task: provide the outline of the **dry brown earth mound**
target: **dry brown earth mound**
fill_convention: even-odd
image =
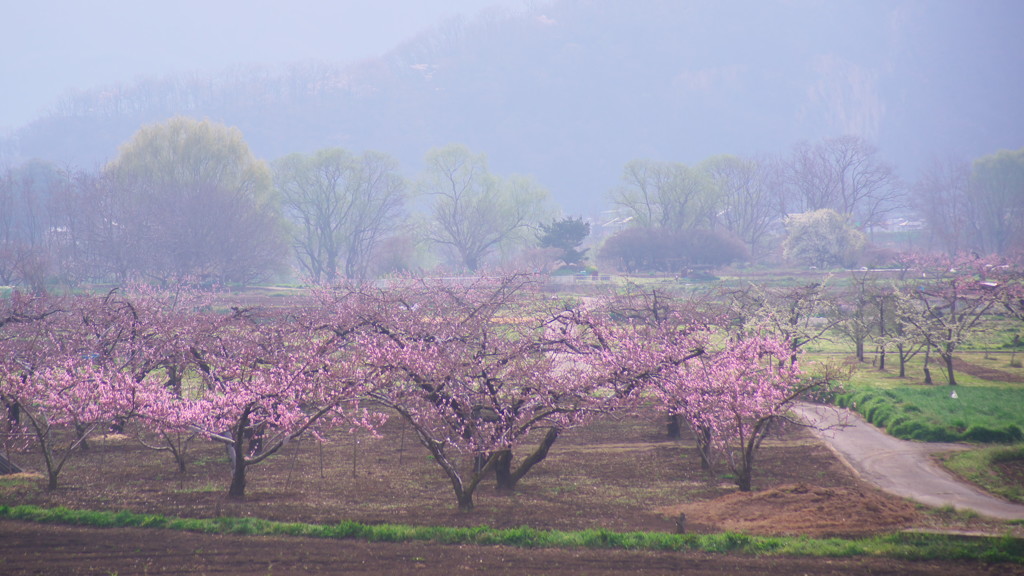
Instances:
[[[736,492],[709,501],[697,502],[658,509],[659,513],[674,518],[685,513],[687,531],[700,532],[715,532],[728,531],[759,535],[805,535],[813,537],[853,537],[899,530],[909,527],[920,520],[920,514],[913,504],[869,489],[832,487],[826,488],[801,483],[784,485],[760,492]]]

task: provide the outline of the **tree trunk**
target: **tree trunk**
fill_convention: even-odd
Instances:
[[[48,481],[47,486],[47,491],[53,491],[57,489],[58,485],[58,478],[61,468],[61,466],[55,462],[55,456],[48,445],[44,445],[42,449],[47,472]],[[41,443],[47,441],[41,437],[41,435],[37,435],[40,439]]]
[[[511,464],[513,455],[511,450],[502,450],[495,455],[495,460],[494,465],[496,477],[496,489],[500,491],[514,491],[516,483],[511,468]]]
[[[947,353],[941,355],[945,363],[948,375],[948,382],[950,386],[956,386],[953,362],[954,360],[952,353]]]
[[[20,414],[20,406],[16,401],[6,404],[8,416],[8,422],[12,429],[20,426],[21,421]]]
[[[81,438],[79,446],[80,450],[84,452],[89,451],[90,447],[87,441],[84,437],[86,428],[81,425],[76,423],[74,427],[75,427],[76,433],[79,438]]]
[[[740,492],[750,492],[752,488],[752,474],[751,467],[745,463],[736,471],[737,475],[736,483]]]
[[[241,442],[236,442],[232,447],[233,462],[232,463],[232,479],[228,494],[228,499],[241,500],[245,498],[246,476],[246,463],[244,451],[244,444]]]
[[[458,490],[456,494],[459,512],[467,513],[472,511],[474,507],[473,498],[473,491]]]
[[[701,469],[706,472],[713,471],[712,446],[712,432],[709,427],[704,429],[692,429],[695,435],[698,454],[701,460]]]
[[[901,344],[897,346],[897,350],[899,355],[899,378],[906,378],[906,357],[903,345]]]
[[[245,498],[246,476],[246,465],[245,442],[250,422],[249,415],[252,408],[251,406],[242,413],[232,433],[232,442],[229,446],[229,453],[231,457],[232,471],[232,479],[228,494],[228,499],[240,500]]]
[[[681,417],[677,414],[669,414],[667,422],[667,434],[669,439],[673,440],[677,440],[681,439]]]
[[[513,472],[511,466],[513,455],[511,450],[506,450],[498,453],[494,460],[497,481],[496,488],[500,491],[514,491],[518,482],[537,464],[545,459],[551,446],[556,442],[560,432],[558,428],[552,426],[533,453],[522,461]]]

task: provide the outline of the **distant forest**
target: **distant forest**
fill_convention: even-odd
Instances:
[[[378,153],[404,185],[402,216],[389,221],[394,233],[375,239],[414,254],[425,237],[448,250],[424,261],[473,268],[479,263],[424,224],[438,221],[438,194],[424,183],[439,170],[431,151],[459,149],[505,187],[545,201],[523,227],[579,215],[591,224],[591,256],[598,257],[600,241],[627,228],[677,230],[672,239],[631,232],[644,245],[706,252],[691,231],[714,231],[725,259],[783,258],[786,217],[826,209],[836,212],[850,229],[865,235],[859,253],[895,223],[922,225],[916,247],[949,251],[1010,252],[1021,249],[1024,190],[1020,169],[1022,122],[1017,113],[1021,79],[993,56],[1020,57],[1018,29],[999,13],[1000,3],[898,1],[834,2],[765,1],[740,14],[728,3],[707,1],[626,3],[609,0],[561,0],[511,12],[490,12],[473,20],[453,20],[403,44],[382,58],[355,63],[309,62],[280,67],[239,67],[213,75],[179,75],[147,79],[67,95],[47,114],[0,140],[7,240],[38,238],[69,227],[55,220],[42,225],[40,182],[110,177],[111,167],[142,129],[185,117],[238,129],[247,149],[278,176],[283,158],[339,149],[360,159]],[[619,266],[671,269],[683,263],[651,259],[620,259]],[[762,206],[741,194],[765,194],[764,223],[737,208]],[[491,262],[519,252],[503,241],[492,244]],[[300,250],[293,229],[281,233],[294,259]],[[849,179],[867,175],[881,180],[849,186]],[[655,188],[663,199],[640,198]],[[520,240],[537,238],[520,230]]]

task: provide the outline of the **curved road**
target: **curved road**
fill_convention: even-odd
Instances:
[[[799,403],[794,410],[805,422],[816,425],[811,429],[830,446],[863,479],[892,494],[935,507],[950,505],[957,509],[969,509],[986,516],[1007,520],[1024,519],[1024,505],[1012,503],[982,491],[960,480],[933,462],[931,455],[947,451],[968,449],[966,445],[914,442],[894,438],[868,423],[855,413],[839,408]]]

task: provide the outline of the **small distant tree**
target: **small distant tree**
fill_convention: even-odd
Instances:
[[[798,351],[809,343],[827,339],[827,335],[840,321],[834,297],[828,292],[826,282],[790,287],[772,287],[750,284],[743,288],[726,290],[723,295],[731,320],[730,326],[736,337],[769,336],[779,341],[786,342],[791,350],[791,362],[796,363]]]
[[[854,345],[854,352],[859,362],[865,362],[865,345],[873,336],[882,337],[887,326],[885,322],[885,305],[883,289],[876,280],[877,276],[872,271],[855,271],[850,273],[850,282],[848,287],[839,291],[835,311],[839,316],[836,329]],[[884,346],[881,358],[884,365]]]
[[[574,218],[568,217],[553,221],[549,224],[540,223],[539,227],[538,240],[541,248],[552,248],[559,251],[558,259],[568,266],[582,265],[585,261],[588,249],[580,249],[580,246],[590,233],[590,223],[585,221],[581,218]]]
[[[907,378],[907,365],[914,357],[923,352],[927,353],[931,350],[927,339],[921,338],[915,328],[914,322],[918,314],[917,307],[908,302],[908,292],[896,287],[887,301],[890,305],[890,324],[884,336],[880,336],[879,341],[881,345],[895,350],[899,365],[899,378]],[[931,384],[931,379],[927,361],[924,366],[926,383]]]
[[[865,236],[850,225],[848,218],[831,209],[822,209],[789,216],[786,221],[787,236],[783,244],[784,253],[787,258],[808,265],[823,268],[836,266],[851,265],[865,244]]]

